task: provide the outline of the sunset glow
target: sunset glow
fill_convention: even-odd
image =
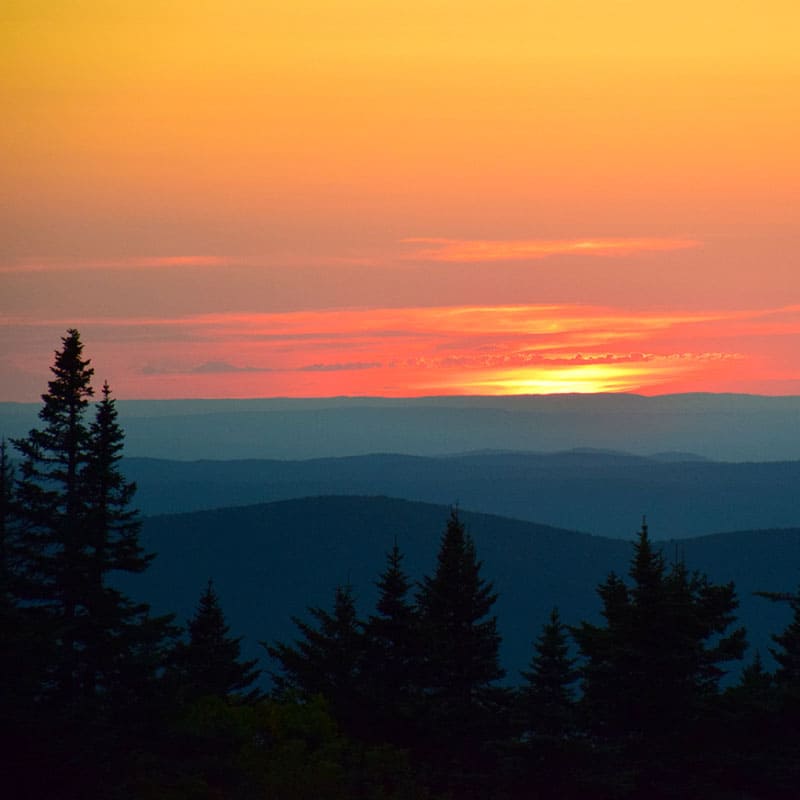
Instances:
[[[0,400],[37,400],[53,353],[66,327],[79,327],[99,373],[123,397],[206,397],[614,392],[737,391],[771,394],[800,393],[800,149],[800,52],[795,41],[800,12],[796,3],[632,3],[625,0],[365,3],[360,0],[299,0],[282,6],[241,0],[44,3],[10,0],[0,32],[0,101],[8,112],[0,129]]]
[[[415,396],[430,394],[489,394],[635,391],[647,394],[693,390],[699,382],[710,389],[746,391],[759,384],[790,390],[795,378],[771,352],[787,338],[800,336],[800,308],[793,307],[754,312],[727,311],[688,313],[626,312],[612,307],[550,306],[446,307],[379,309],[343,309],[264,314],[212,314],[175,318],[86,319],[80,323],[86,337],[96,342],[94,364],[126,397],[220,397],[360,395]],[[70,323],[66,320],[28,321],[11,318],[4,330],[25,331],[25,340],[38,342]],[[18,354],[9,360],[22,375],[30,367],[31,381],[42,372],[32,348],[27,353],[20,342]]]

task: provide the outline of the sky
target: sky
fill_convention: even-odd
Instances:
[[[54,352],[67,328],[78,327],[97,374],[121,398],[488,394],[630,391],[649,395],[690,391],[800,394],[800,48],[800,4],[773,0],[493,0],[274,0],[4,0],[0,33],[0,401],[36,401],[45,389]]]

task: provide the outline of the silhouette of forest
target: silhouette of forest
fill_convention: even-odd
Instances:
[[[5,796],[17,798],[225,798],[406,800],[568,798],[795,798],[800,772],[800,595],[765,586],[764,602],[788,603],[794,618],[773,636],[774,671],[767,670],[759,656],[742,666],[747,631],[737,623],[737,598],[734,583],[715,583],[680,560],[669,561],[650,538],[645,522],[633,543],[632,558],[597,587],[603,616],[597,621],[563,620],[555,607],[541,627],[532,626],[529,668],[506,677],[499,661],[500,635],[494,609],[497,594],[457,508],[444,520],[437,558],[418,582],[405,572],[403,551],[395,544],[375,580],[379,597],[369,616],[359,617],[351,586],[332,587],[330,606],[312,606],[296,623],[294,640],[263,642],[271,689],[264,691],[258,661],[244,658],[212,579],[199,588],[196,610],[184,626],[174,615],[159,615],[117,588],[115,575],[144,573],[155,556],[142,549],[134,486],[120,470],[125,436],[107,383],[94,403],[93,371],[77,330],[69,330],[57,352],[36,429],[0,448],[0,561],[2,781]],[[386,518],[384,534],[391,542],[393,521]]]

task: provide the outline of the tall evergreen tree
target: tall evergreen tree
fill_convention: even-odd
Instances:
[[[535,644],[534,653],[528,671],[522,672],[525,683],[521,692],[522,706],[525,718],[524,722],[527,732],[532,735],[560,738],[569,732],[574,723],[574,695],[573,686],[579,676],[574,659],[570,657],[567,636],[567,627],[561,621],[558,611],[555,607]]]
[[[443,698],[465,708],[478,701],[483,691],[505,674],[499,665],[499,636],[495,617],[489,615],[497,597],[492,585],[480,576],[482,563],[478,561],[472,537],[467,533],[457,510],[452,509],[441,542],[434,574],[423,578],[417,597],[417,602],[426,658],[423,681],[430,695]]]
[[[81,611],[80,594],[85,574],[85,502],[81,474],[86,463],[89,432],[84,418],[93,390],[90,382],[94,372],[89,360],[83,358],[83,345],[77,330],[71,328],[62,339],[62,349],[56,352],[52,374],[39,416],[44,428],[31,430],[26,438],[12,440],[23,459],[19,484],[19,503],[25,519],[27,570],[32,579],[27,585],[30,590],[29,600],[46,608],[54,624],[53,633],[59,649],[54,678],[55,685],[64,702],[72,702],[77,696],[75,681],[80,648],[78,630]]]
[[[86,422],[94,370],[83,356],[83,347],[78,330],[71,329],[62,340],[62,350],[56,353],[53,375],[39,415],[44,426],[13,442],[23,457],[18,503],[23,517],[30,580],[27,600],[48,612],[57,653],[52,680],[56,704],[83,708],[112,691],[129,695],[135,683],[157,668],[156,643],[168,634],[168,618],[150,619],[148,606],[134,603],[110,584],[109,575],[116,571],[142,572],[153,556],[145,555],[138,541],[140,523],[137,513],[129,507],[136,487],[124,479],[119,469],[124,435],[118,423],[115,402],[106,383],[92,423]]]
[[[457,511],[453,508],[442,537],[434,574],[423,578],[417,597],[420,636],[419,647],[423,654],[420,681],[425,699],[422,721],[429,734],[422,742],[427,756],[443,774],[439,778],[443,787],[469,797],[471,792],[478,796],[487,789],[483,782],[489,769],[487,744],[497,736],[499,690],[492,684],[505,675],[499,664],[500,638],[495,617],[490,615],[497,596],[491,583],[481,577],[481,563],[477,557],[474,543]]]
[[[147,605],[134,603],[110,585],[109,576],[115,572],[142,573],[154,556],[145,554],[138,537],[141,525],[138,511],[130,507],[137,486],[125,479],[120,469],[125,434],[117,422],[117,411],[108,384],[104,383],[101,400],[96,404],[94,420],[89,427],[84,464],[81,475],[84,510],[83,557],[85,561],[81,599],[84,613],[80,630],[84,650],[80,686],[85,697],[91,698],[100,690],[108,690],[119,684],[134,662],[143,667],[142,657],[147,657],[145,642],[168,632],[169,618],[151,619]]]
[[[413,584],[402,569],[403,556],[396,542],[387,556],[386,567],[376,583],[379,593],[375,614],[369,617],[364,627],[365,655],[362,671],[362,681],[373,724],[373,738],[408,747],[415,734],[416,705],[419,699],[417,689],[420,656],[417,646],[418,627],[416,610],[409,596]]]
[[[180,684],[179,691],[186,701],[205,696],[216,696],[224,699],[252,701],[258,698],[260,693],[251,687],[261,672],[256,668],[257,659],[241,661],[241,638],[232,637],[212,581],[210,580],[201,596],[194,615],[188,624],[189,641],[185,643],[179,643],[176,648],[175,658]]]
[[[636,541],[629,574],[633,584],[629,587],[613,573],[599,589],[606,625],[583,623],[572,631],[584,658],[582,706],[589,729],[599,746],[606,746],[606,763],[615,781],[627,782],[634,793],[659,793],[691,773],[688,763],[700,750],[686,749],[689,742],[700,734],[700,720],[708,720],[726,662],[741,658],[745,645],[745,633],[741,628],[728,633],[737,604],[733,585],[712,585],[704,575],[689,574],[682,563],[667,569],[662,554],[653,547],[644,523]],[[624,753],[623,763],[612,761],[610,753]]]
[[[534,644],[534,652],[528,670],[521,673],[526,682],[517,692],[518,728],[523,736],[510,750],[514,767],[510,772],[517,787],[512,796],[520,796],[530,800],[537,798],[568,798],[584,796],[576,780],[583,757],[582,737],[576,735],[576,712],[573,685],[579,676],[574,659],[569,655],[568,629],[561,621],[558,611],[555,607]]]
[[[73,329],[62,339],[63,349],[55,353],[55,363],[51,368],[54,378],[48,383],[49,391],[41,396],[44,404],[39,413],[44,428],[31,430],[26,438],[17,439],[12,442],[23,458],[19,488],[20,504],[25,510],[29,530],[38,538],[40,556],[38,564],[41,580],[42,599],[57,603],[64,608],[65,617],[74,616],[75,602],[72,596],[74,577],[83,524],[83,496],[81,491],[80,474],[85,463],[88,432],[84,417],[92,392],[91,379],[94,372],[88,359],[82,359],[83,346],[78,331]]]
[[[332,613],[320,607],[312,607],[307,610],[316,624],[292,618],[302,636],[292,645],[283,643],[265,644],[267,651],[279,664],[280,673],[272,673],[278,692],[298,693],[308,697],[320,694],[329,702],[333,715],[347,733],[361,735],[363,728],[363,697],[361,678],[364,654],[363,625],[358,619],[351,586],[340,586],[335,589],[334,605]]]

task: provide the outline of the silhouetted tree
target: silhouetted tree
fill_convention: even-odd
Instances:
[[[441,777],[455,793],[473,792],[479,794],[488,769],[488,744],[498,736],[500,691],[492,685],[505,674],[499,664],[500,638],[495,617],[489,615],[497,597],[492,585],[481,577],[481,563],[477,558],[474,544],[455,508],[451,513],[440,545],[434,575],[422,578],[417,597],[419,619],[421,663],[420,681],[425,703],[421,721],[428,734],[423,741],[427,759],[445,774]]]
[[[31,715],[32,725],[45,724],[50,730],[46,740],[51,770],[38,773],[36,778],[59,784],[61,795],[99,796],[102,770],[121,766],[112,752],[125,750],[132,734],[153,715],[156,679],[164,661],[170,629],[169,617],[150,618],[148,605],[135,603],[111,585],[108,577],[115,571],[141,572],[149,563],[138,544],[139,520],[128,508],[134,488],[119,473],[123,434],[116,422],[114,403],[106,386],[92,424],[87,424],[93,370],[84,355],[78,330],[70,329],[62,340],[39,415],[42,426],[12,442],[22,456],[16,499],[20,528],[20,558],[19,605],[29,626],[31,655],[45,641],[48,649],[47,663],[37,674]],[[43,658],[30,656],[41,665]],[[44,786],[38,794],[47,796]]]
[[[792,619],[781,633],[772,635],[773,640],[778,647],[769,648],[778,665],[775,675],[776,684],[786,691],[793,691],[800,698],[800,594],[789,594],[760,592],[760,595],[774,601],[787,603],[792,611]]]
[[[749,710],[748,721],[761,730],[753,758],[758,758],[752,772],[759,767],[767,769],[770,780],[768,788],[775,798],[791,798],[800,780],[800,592],[758,592],[757,594],[773,602],[787,603],[792,613],[791,619],[781,632],[771,636],[776,646],[769,649],[778,665],[770,683],[768,693],[764,686],[767,676],[748,674],[748,693],[742,691]],[[759,724],[767,711],[767,724]]]
[[[213,583],[211,579],[201,596],[194,615],[188,623],[189,641],[177,645],[175,655],[180,693],[185,701],[211,695],[223,698],[251,702],[258,698],[259,690],[251,688],[261,672],[256,668],[257,659],[241,661],[240,638],[232,638]]]
[[[54,677],[55,686],[65,702],[73,702],[78,695],[75,685],[79,650],[78,631],[81,606],[79,597],[85,574],[85,502],[81,474],[86,463],[89,432],[84,417],[93,390],[91,380],[94,370],[82,355],[83,347],[78,331],[72,328],[62,340],[62,349],[56,352],[52,374],[39,416],[44,428],[31,430],[26,438],[12,440],[23,458],[19,488],[19,504],[25,518],[27,570],[33,579],[30,584],[30,600],[47,608],[56,624],[55,637],[59,646],[59,656]]]
[[[362,671],[362,683],[370,715],[373,739],[409,746],[414,736],[418,701],[417,681],[419,672],[418,631],[416,608],[409,598],[412,583],[401,567],[403,556],[396,542],[387,556],[386,568],[376,583],[379,593],[375,614],[368,619],[364,627],[365,653]]]
[[[525,718],[525,728],[528,734],[556,738],[564,737],[574,727],[574,696],[573,685],[580,675],[575,668],[575,660],[569,656],[568,629],[561,621],[558,611],[555,607],[535,644],[535,651],[528,670],[522,673],[526,682],[521,691],[522,706]]]
[[[636,542],[629,574],[633,584],[629,587],[613,573],[599,589],[606,625],[583,623],[572,631],[584,658],[582,707],[591,733],[604,752],[605,763],[616,792],[659,797],[679,788],[692,775],[692,763],[702,752],[702,721],[710,719],[724,663],[741,657],[746,643],[743,628],[726,633],[733,621],[737,604],[733,584],[713,585],[703,575],[689,574],[682,563],[667,570],[662,554],[653,547],[644,522]],[[622,754],[622,761],[612,759],[613,754]]]
[[[268,653],[279,663],[280,673],[272,673],[278,693],[299,693],[306,697],[320,695],[328,701],[334,716],[348,734],[359,734],[363,726],[361,675],[364,653],[363,625],[358,619],[351,588],[347,586],[336,587],[333,611],[329,612],[320,607],[312,607],[307,610],[317,625],[292,617],[302,637],[292,645],[283,643],[265,644]]]

